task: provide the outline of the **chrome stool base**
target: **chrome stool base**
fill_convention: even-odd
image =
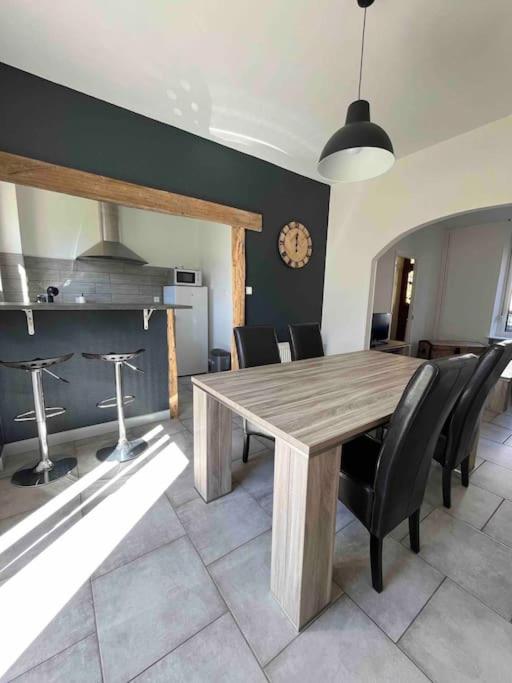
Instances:
[[[49,468],[40,469],[40,462],[33,468],[20,469],[11,477],[11,484],[22,487],[28,486],[35,487],[45,485],[55,481],[67,475],[76,467],[77,463],[76,458],[70,457],[64,457],[57,460],[52,460],[52,466]]]
[[[98,460],[112,462],[125,462],[134,459],[144,452],[148,448],[148,443],[142,438],[131,440],[121,440],[115,445],[105,447],[97,451],[96,456]]]

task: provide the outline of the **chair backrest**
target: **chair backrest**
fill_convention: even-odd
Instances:
[[[442,428],[450,412],[475,369],[477,362],[476,356],[469,354],[425,362],[415,373],[408,384],[392,417],[380,452],[374,484],[374,502],[370,532],[382,537],[420,507],[423,499],[434,450]]]
[[[291,354],[292,360],[299,360],[320,357],[324,356],[324,352],[319,323],[302,323],[300,324],[290,324],[289,329],[291,345]]]
[[[417,348],[417,358],[430,359],[431,357],[432,349],[432,345],[430,341],[426,340],[419,340]]]
[[[507,366],[512,360],[512,340],[506,340],[490,346],[480,357],[476,368],[459,398],[447,421],[443,431],[447,438],[445,457],[446,466],[452,469],[458,465],[467,457],[477,433],[481,415],[490,392]]]
[[[278,363],[281,363],[277,338],[274,328],[270,326],[243,326],[234,328],[234,334],[240,368],[246,368]]]

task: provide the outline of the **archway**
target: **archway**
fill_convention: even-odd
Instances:
[[[397,285],[395,269],[404,258],[412,258],[416,293],[411,296],[411,316],[407,315],[407,342],[413,346],[422,338],[462,338],[486,343],[489,336],[493,336],[494,318],[498,297],[503,304],[506,275],[510,263],[512,204],[498,207],[490,207],[459,213],[409,230],[394,239],[376,254],[372,261],[372,283],[368,305],[370,321],[373,312],[391,310],[391,301],[397,306],[397,292],[393,293],[393,287]],[[366,341],[369,342],[370,327],[366,331]],[[406,337],[390,335],[394,340]]]
[[[367,345],[370,305],[373,298],[375,259],[386,247],[408,233],[443,219],[489,208],[507,207],[512,203],[510,180],[512,176],[512,117],[507,117],[399,160],[390,173],[366,183],[336,186],[332,188],[327,253],[322,329],[328,353],[339,353],[362,349]]]

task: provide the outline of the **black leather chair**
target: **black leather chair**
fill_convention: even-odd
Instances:
[[[383,441],[379,441],[366,434],[343,445],[339,489],[339,498],[370,531],[370,550],[372,585],[377,592],[381,592],[383,587],[382,570],[382,546],[384,537],[405,519],[409,518],[410,546],[415,553],[419,552],[419,513],[425,491],[433,453],[442,428],[455,403],[474,370],[478,359],[473,354],[427,362],[418,368],[408,384],[394,413]]]
[[[234,328],[234,333],[239,365],[241,369],[279,363],[281,362],[277,338],[274,328],[270,326],[244,326]],[[244,441],[242,461],[247,464],[248,459],[251,436],[260,436],[274,441],[273,437],[244,419],[243,421]]]
[[[452,471],[459,466],[461,470],[461,481],[463,486],[468,487],[469,483],[469,464],[470,454],[478,437],[480,418],[488,396],[494,386],[512,358],[512,339],[492,345],[479,357],[477,366],[444,426],[438,441],[433,458],[443,466],[442,486],[444,507],[451,508],[451,479]]]
[[[417,357],[424,359],[431,359],[432,351],[432,343],[428,340],[419,340],[417,348]]]
[[[302,323],[300,324],[290,324],[289,328],[291,347],[291,354],[292,360],[299,360],[320,357],[324,356],[324,352],[319,323]]]

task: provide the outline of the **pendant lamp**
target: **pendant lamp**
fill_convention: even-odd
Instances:
[[[318,170],[321,175],[332,181],[348,182],[365,180],[381,175],[391,168],[395,160],[393,147],[390,138],[382,128],[370,120],[370,105],[368,101],[360,98],[363,63],[366,19],[366,10],[375,0],[357,0],[359,6],[364,9],[358,94],[358,98],[349,105],[346,117],[345,125],[332,135],[322,151],[318,165]]]

